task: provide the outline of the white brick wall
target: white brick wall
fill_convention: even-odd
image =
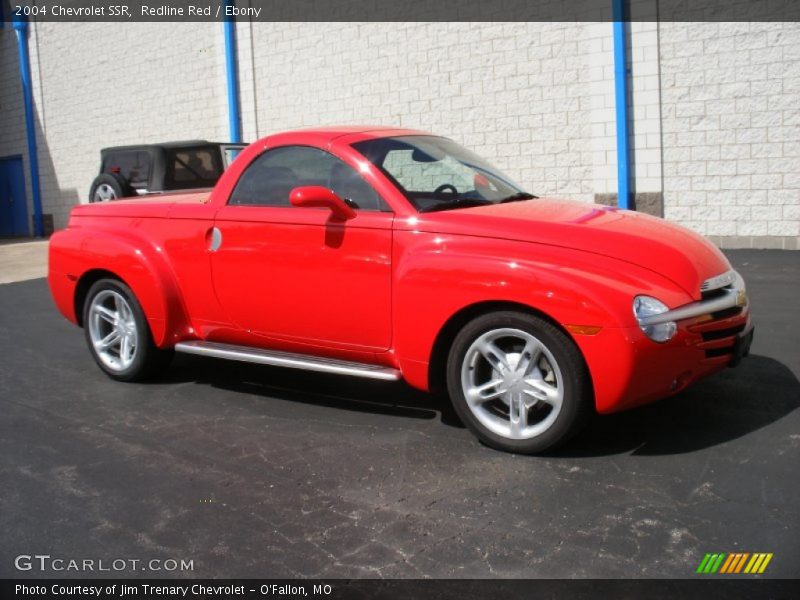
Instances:
[[[608,190],[616,176],[608,173],[609,159],[614,160],[613,79],[607,80],[609,65],[613,76],[612,48],[603,42],[611,33],[611,24],[505,23],[275,23],[240,24],[240,45],[245,47],[241,62],[243,99],[255,98],[258,106],[244,110],[244,132],[249,139],[294,127],[334,124],[371,123],[420,128],[451,137],[487,156],[513,178],[537,193],[592,200],[595,192]]]
[[[635,193],[658,192],[662,187],[661,148],[661,104],[659,79],[658,24],[653,22],[634,22],[629,24],[630,38],[629,60],[631,71],[630,85],[632,98],[631,115],[631,131],[634,167],[633,172]],[[616,153],[608,158],[612,165],[616,166]],[[649,2],[643,9],[651,8]],[[615,191],[617,183],[615,179],[613,186]]]
[[[629,86],[629,109],[632,122],[629,128],[629,147],[633,165],[632,172],[633,189],[636,193],[660,192],[662,187],[661,158],[661,121],[659,87],[658,27],[654,22],[633,22],[628,25],[629,39],[627,50],[630,73]],[[596,148],[594,193],[617,193],[616,99],[614,90],[615,72],[612,27],[612,23],[599,23],[594,26],[595,39],[598,43],[593,54],[593,64],[597,67],[592,76],[592,85],[596,87],[593,96],[596,106],[592,114],[593,124],[593,143]],[[653,9],[652,1],[642,1],[637,14],[650,14],[644,12]]]
[[[800,23],[661,23],[660,29],[661,81],[663,137],[665,216],[704,234],[716,236],[800,236],[798,209],[800,205]]]
[[[527,188],[539,194],[592,200],[595,194],[617,192],[613,41],[611,23],[241,23],[237,24],[243,136],[250,141],[273,132],[303,126],[360,123],[416,127],[452,137],[489,158]],[[636,192],[664,192],[665,216],[730,245],[749,245],[776,236],[800,245],[800,23],[660,23],[637,22],[630,24],[632,142]],[[39,23],[32,28],[31,49],[44,211],[54,213],[56,227],[63,227],[70,206],[86,197],[97,167],[101,146],[189,138],[228,139],[222,24],[216,23],[103,25]],[[0,31],[0,132],[0,156],[27,155],[13,31]],[[654,10],[654,0],[636,0],[637,16]]]
[[[8,25],[0,30],[0,158],[21,156],[25,175],[25,186],[28,197],[28,211],[30,227],[30,217],[33,213],[30,195],[30,179],[29,174],[24,109],[20,79],[19,64],[17,58],[17,48],[16,35],[13,29]]]
[[[30,43],[35,79],[39,132],[38,143],[44,211],[54,213],[55,228],[64,227],[70,206],[87,198],[91,182],[99,169],[100,149],[105,146],[198,138],[225,141],[228,135],[222,26],[218,23],[161,23],[116,25],[112,28],[102,23],[71,24],[61,23],[39,23],[34,28]]]

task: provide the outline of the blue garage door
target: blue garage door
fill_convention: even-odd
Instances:
[[[26,236],[30,234],[27,216],[27,202],[25,192],[24,177],[22,160],[19,156],[10,158],[0,158],[0,236]]]

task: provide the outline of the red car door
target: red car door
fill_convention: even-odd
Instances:
[[[301,146],[286,146],[269,150],[257,158],[243,173],[228,202],[216,215],[212,271],[215,292],[229,320],[244,331],[258,335],[318,345],[367,350],[386,350],[391,343],[391,256],[393,215],[379,196],[354,170],[334,156],[317,148]],[[357,217],[346,221],[334,221],[328,209],[292,207],[289,201],[290,190],[303,185],[322,185],[333,190],[356,209]]]

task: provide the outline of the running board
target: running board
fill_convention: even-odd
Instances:
[[[191,354],[254,363],[313,371],[374,379],[395,381],[401,379],[400,371],[393,368],[370,364],[338,360],[307,355],[268,350],[258,348],[203,341],[178,342],[175,346],[175,351]]]

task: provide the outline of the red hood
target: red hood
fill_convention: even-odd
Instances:
[[[483,236],[560,246],[590,252],[635,264],[663,275],[671,280],[696,299],[700,298],[700,286],[702,281],[731,269],[726,257],[711,243],[701,236],[685,228],[645,214],[575,201],[537,199],[528,201],[422,214],[414,228],[443,233]]]

